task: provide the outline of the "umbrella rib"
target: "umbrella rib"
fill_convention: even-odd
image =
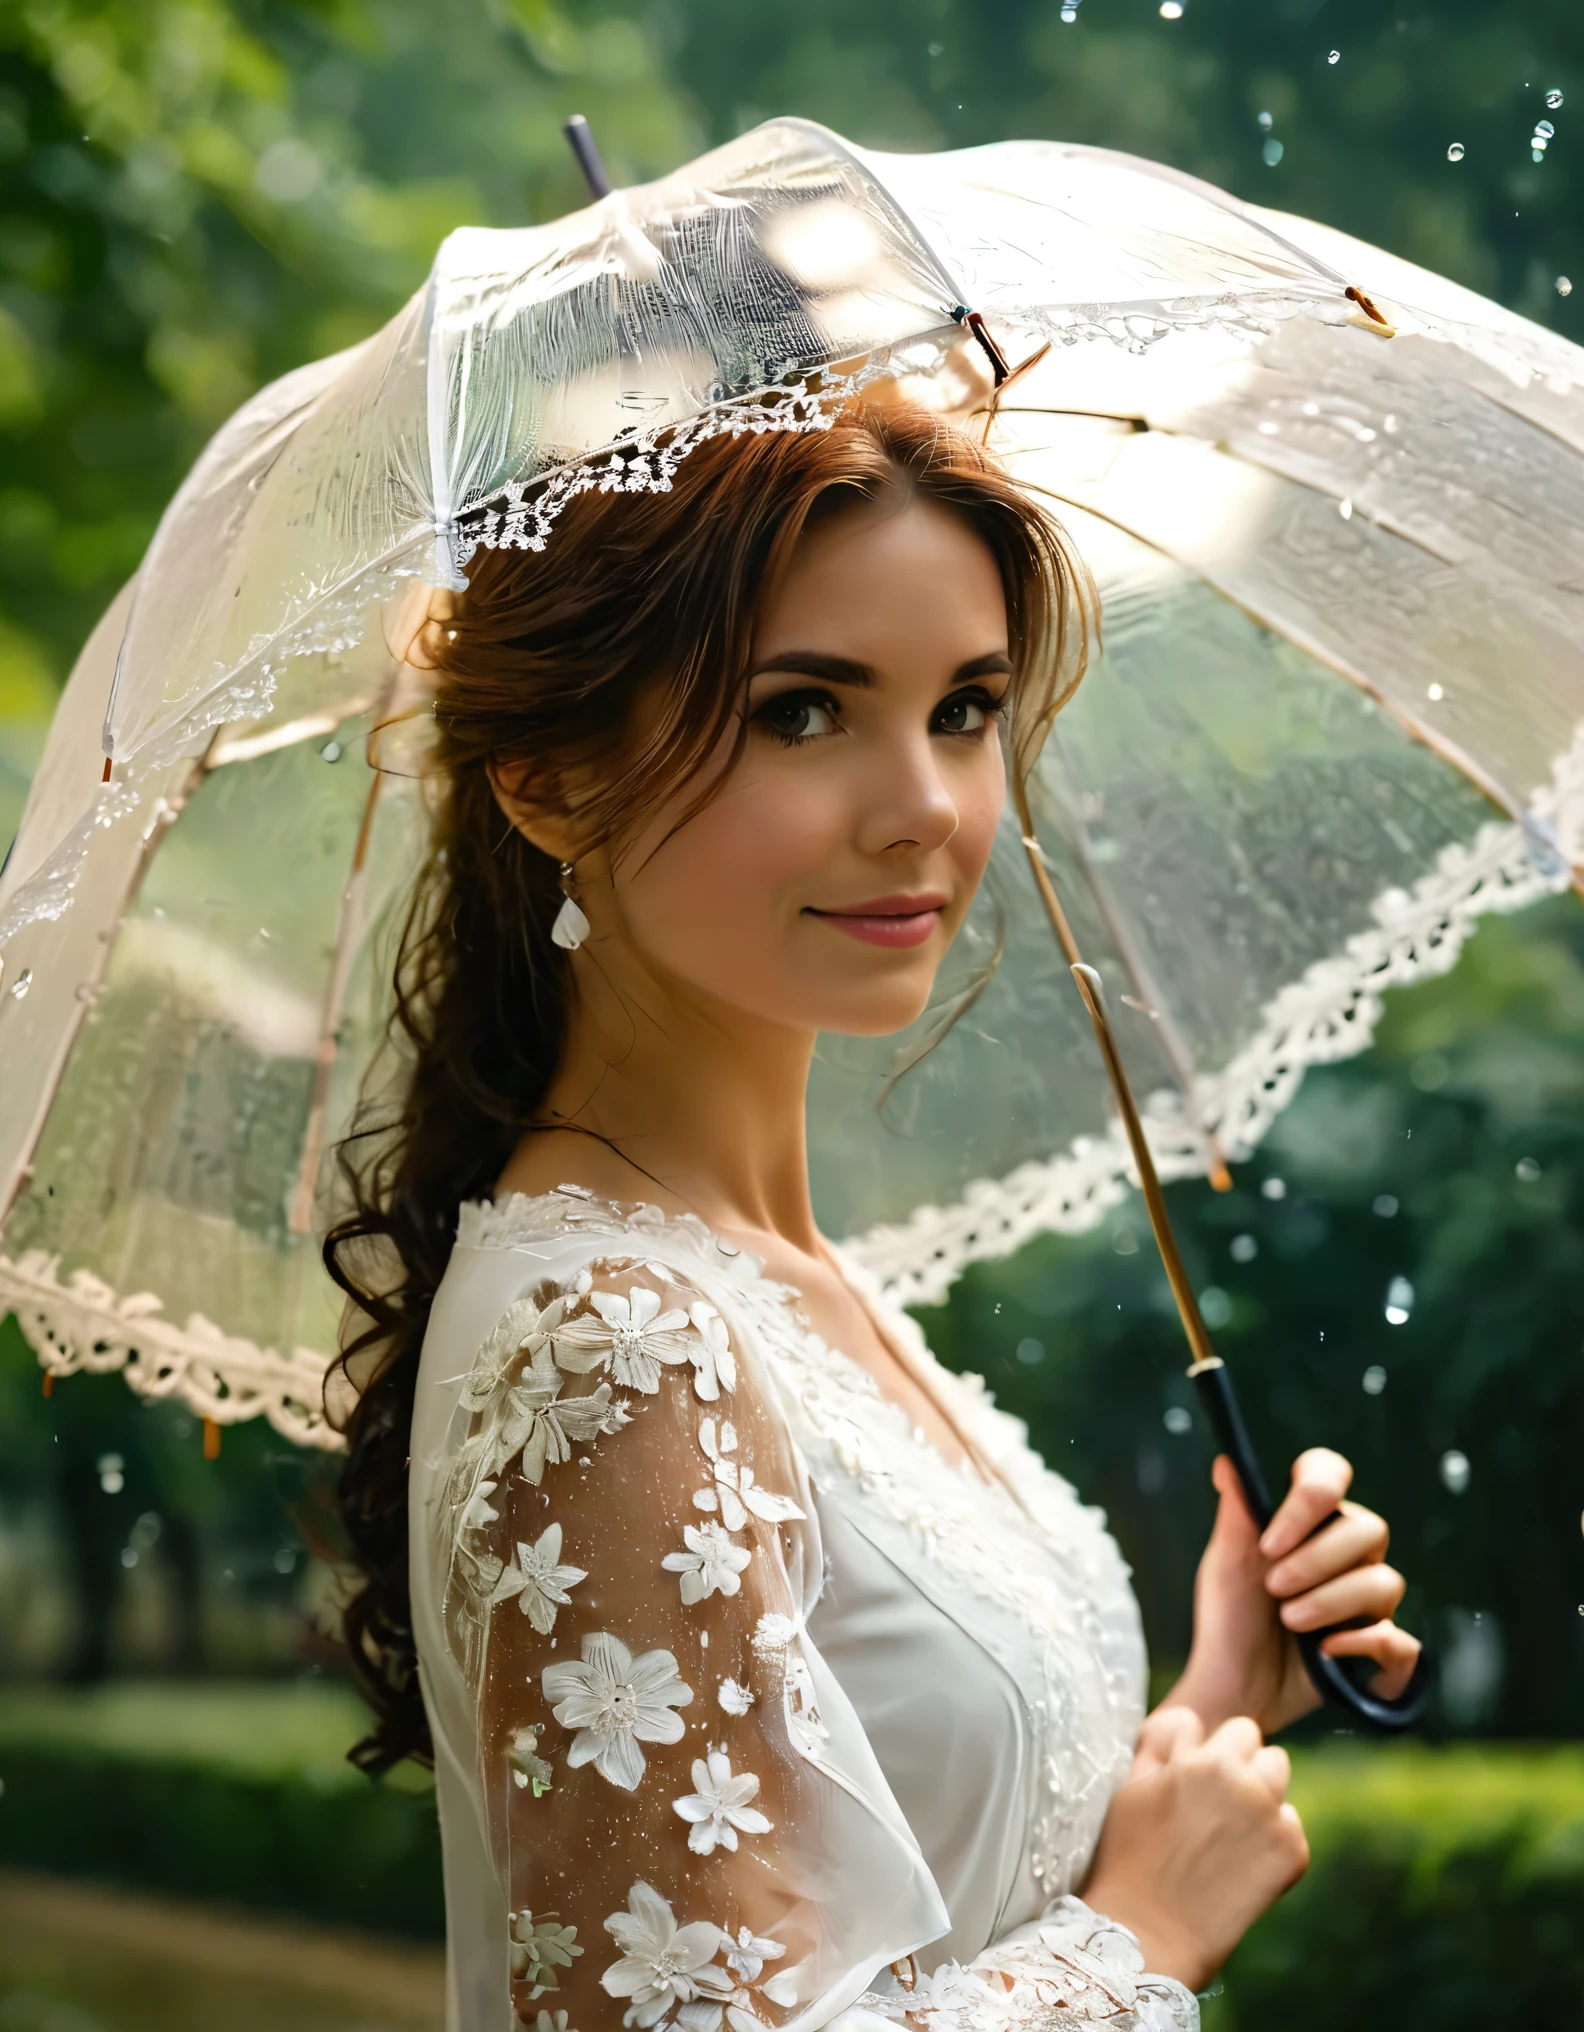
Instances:
[[[1260,626],[1280,636],[1363,692],[1413,739],[1457,771],[1493,805],[1554,857],[1561,853],[1556,841],[1546,838],[1544,826],[1463,749],[1389,696],[1374,678],[1297,627],[1250,602],[1204,566],[1186,560],[1116,516],[1046,484],[1024,480],[1022,485],[1091,514],[1194,573]],[[1574,873],[1574,885],[1584,893],[1584,869],[1565,855]]]

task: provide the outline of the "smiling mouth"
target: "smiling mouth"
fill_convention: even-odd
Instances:
[[[947,899],[934,894],[914,897],[902,896],[883,897],[838,910],[809,910],[805,913],[863,942],[893,949],[909,949],[923,944],[937,927]]]

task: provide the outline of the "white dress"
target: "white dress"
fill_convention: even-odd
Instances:
[[[952,1467],[860,1367],[811,1333],[790,1290],[700,1223],[563,1190],[465,1208],[422,1352],[410,1452],[412,1598],[422,1687],[433,1732],[448,1914],[449,2032],[598,2032],[620,2025],[691,2032],[853,2032],[897,2023],[947,2032],[1106,2023],[1119,2032],[1192,2032],[1198,2008],[1180,1984],[1144,1973],[1134,1938],[1068,1894],[1083,1879],[1109,1800],[1126,1773],[1142,1713],[1145,1656],[1126,1569],[1100,1517],[1044,1466],[976,1379],[952,1377],[849,1267],[855,1288],[1001,1478]]]

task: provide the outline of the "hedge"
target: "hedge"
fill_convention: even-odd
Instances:
[[[1315,1855],[1309,1876],[1244,1940],[1205,2011],[1205,2032],[1396,2032],[1421,2025],[1445,2032],[1576,2032],[1584,2023],[1584,1748],[1337,1742],[1296,1753],[1294,1790]],[[297,1686],[120,1684],[92,1690],[0,1689],[0,1861],[424,1937],[444,1932],[433,1796],[414,1778],[373,1786],[343,1760],[362,1713],[346,1688],[323,1682]]]

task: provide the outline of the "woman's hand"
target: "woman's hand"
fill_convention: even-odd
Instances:
[[[1196,1578],[1193,1645],[1187,1667],[1162,1708],[1190,1707],[1208,1730],[1234,1715],[1250,1715],[1269,1736],[1319,1705],[1320,1698],[1303,1665],[1293,1634],[1347,1622],[1360,1623],[1323,1641],[1327,1655],[1369,1657],[1378,1667],[1371,1689],[1392,1698],[1405,1689],[1418,1659],[1420,1644],[1390,1620],[1406,1588],[1401,1575],[1385,1562],[1389,1527],[1377,1514],[1343,1498],[1352,1478],[1352,1464],[1332,1450],[1316,1448],[1303,1453],[1293,1465],[1291,1488],[1263,1535],[1257,1533],[1231,1462],[1219,1456],[1212,1477],[1220,1498],[1216,1521]],[[1334,1521],[1316,1530],[1335,1511]]]
[[[1284,1800],[1290,1773],[1285,1751],[1264,1745],[1258,1726],[1246,1717],[1227,1720],[1207,1738],[1199,1718],[1187,1707],[1160,1708],[1146,1720],[1130,1778],[1111,1803],[1083,1898],[1093,1908],[1137,1934],[1148,1971],[1174,1977],[1193,1990],[1203,1989],[1251,1923],[1304,1873],[1310,1854],[1297,1811]]]

